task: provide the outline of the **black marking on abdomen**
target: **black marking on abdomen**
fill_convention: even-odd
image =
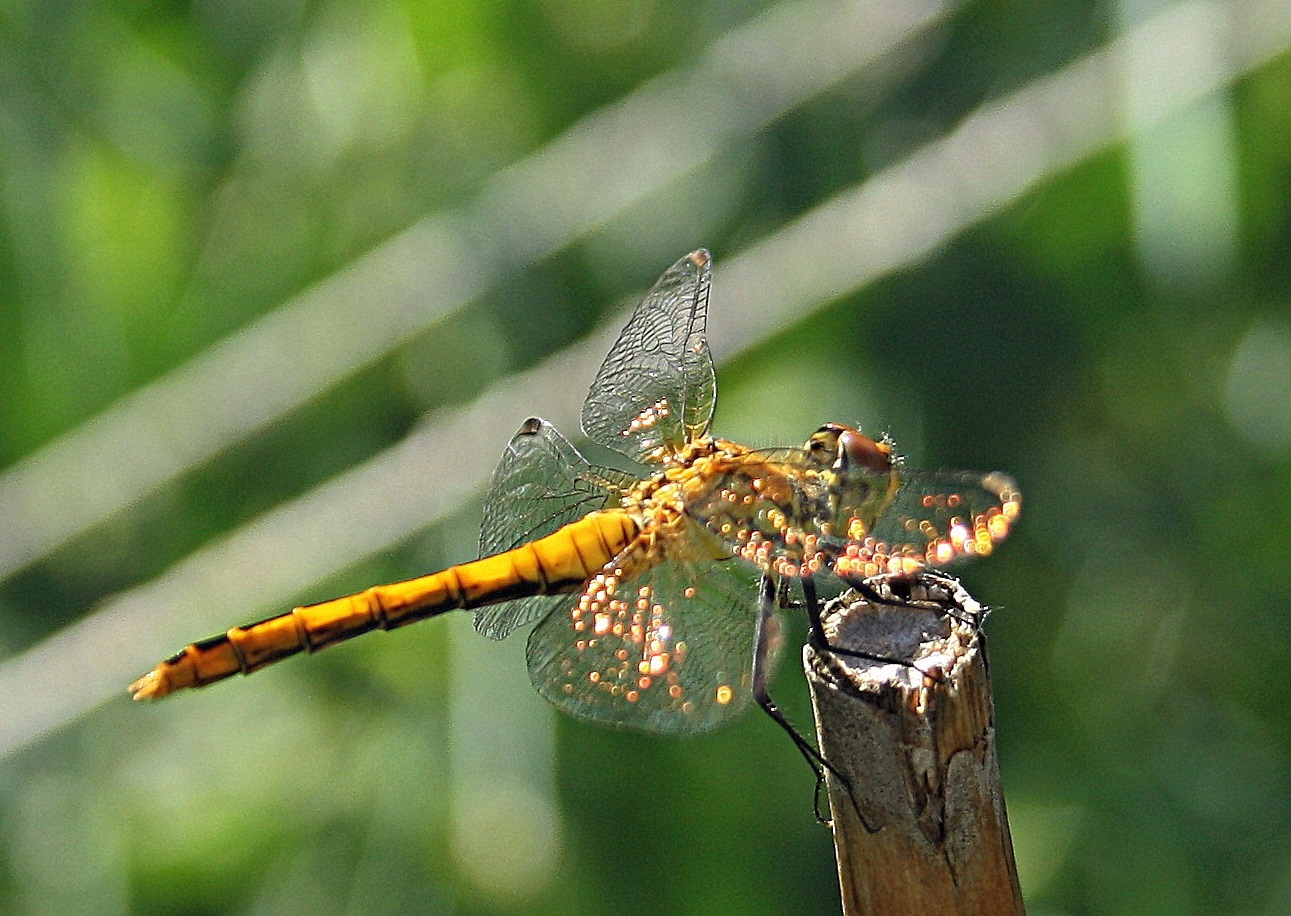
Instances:
[[[464,602],[459,606],[464,609],[470,609],[499,603],[510,600],[544,594],[551,586],[538,563],[542,580],[537,582],[518,577],[503,587],[490,592],[488,596],[476,602]]]
[[[214,649],[224,642],[230,642],[228,635],[226,633],[204,639],[193,643],[191,647],[201,652],[206,652]],[[171,662],[177,660],[185,654],[186,650],[182,650],[171,658]]]
[[[321,649],[340,641],[381,628],[379,620],[370,617],[361,624],[355,625],[344,619],[333,619],[330,626],[305,626],[302,621],[298,626],[299,631],[303,633],[307,649],[311,652]],[[384,608],[380,608],[381,612],[380,622],[385,621]]]

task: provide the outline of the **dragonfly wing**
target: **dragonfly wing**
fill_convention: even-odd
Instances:
[[[540,418],[529,418],[521,427],[508,444],[495,470],[485,499],[480,541],[480,555],[485,556],[511,549],[522,543],[546,535],[592,510],[605,507],[619,491],[632,485],[635,480],[621,472],[592,465],[548,422]]]
[[[527,420],[509,443],[495,471],[485,501],[480,541],[480,556],[493,555],[548,534],[579,517],[612,501],[617,491],[631,484],[633,480],[620,472],[591,465],[551,424],[537,417]],[[475,613],[476,630],[498,640],[522,625],[537,620],[558,604],[569,603],[568,595],[540,595],[482,608]]]
[[[710,730],[742,709],[750,696],[755,592],[749,568],[732,561],[709,563],[701,574],[687,565],[666,559],[638,578],[623,582],[612,599],[597,601],[595,595],[585,594],[573,605],[552,612],[530,633],[527,662],[535,688],[547,699],[575,718],[661,733]]]
[[[1021,495],[1015,483],[1003,473],[901,470],[899,486],[887,506],[867,532],[857,530],[833,565],[836,573],[845,578],[860,578],[878,573],[910,571],[925,566],[943,566],[963,557],[989,554],[1008,533],[1020,513]]]
[[[705,335],[706,312],[710,282],[710,256],[702,249],[677,261],[642,299],[599,370],[582,410],[582,426],[589,439],[636,460],[645,460],[661,446],[673,452],[684,443],[707,433],[713,412],[716,390],[713,363]]]

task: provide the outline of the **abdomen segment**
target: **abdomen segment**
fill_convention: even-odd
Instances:
[[[160,698],[178,689],[204,686],[237,673],[248,673],[302,651],[311,652],[375,629],[392,629],[449,611],[471,609],[526,596],[575,592],[637,535],[638,524],[623,510],[595,511],[545,537],[492,556],[448,568],[440,572],[392,584],[376,586],[359,593],[308,606],[249,625],[230,628],[226,633],[189,645],[130,686],[134,700]]]

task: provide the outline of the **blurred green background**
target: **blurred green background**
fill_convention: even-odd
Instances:
[[[289,607],[472,557],[482,484],[515,427],[534,412],[576,433],[576,409],[622,310],[678,256],[702,244],[716,256],[710,331],[719,366],[717,433],[754,444],[795,444],[827,419],[890,431],[911,465],[1003,469],[1019,478],[1026,500],[1018,532],[993,558],[957,569],[978,599],[999,609],[989,620],[1000,760],[1024,890],[1032,913],[1291,912],[1291,716],[1285,667],[1291,630],[1291,13],[1282,2],[616,3],[600,2],[64,2],[0,8],[0,714],[0,913],[822,913],[839,908],[829,832],[812,820],[810,775],[790,742],[762,715],[687,741],[605,731],[559,717],[528,688],[521,636],[493,645],[455,618],[378,636],[154,706],[130,705],[124,685],[186,642]],[[790,649],[775,688],[793,718],[808,723],[805,689]]]

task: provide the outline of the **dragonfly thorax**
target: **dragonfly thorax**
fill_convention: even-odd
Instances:
[[[620,504],[641,526],[643,539],[677,558],[689,561],[734,555],[764,571],[790,577],[806,576],[831,568],[843,541],[867,533],[889,504],[899,484],[888,443],[876,441],[845,425],[830,423],[817,430],[800,449],[755,450],[727,440],[699,436],[661,458],[662,469],[622,494]]]

